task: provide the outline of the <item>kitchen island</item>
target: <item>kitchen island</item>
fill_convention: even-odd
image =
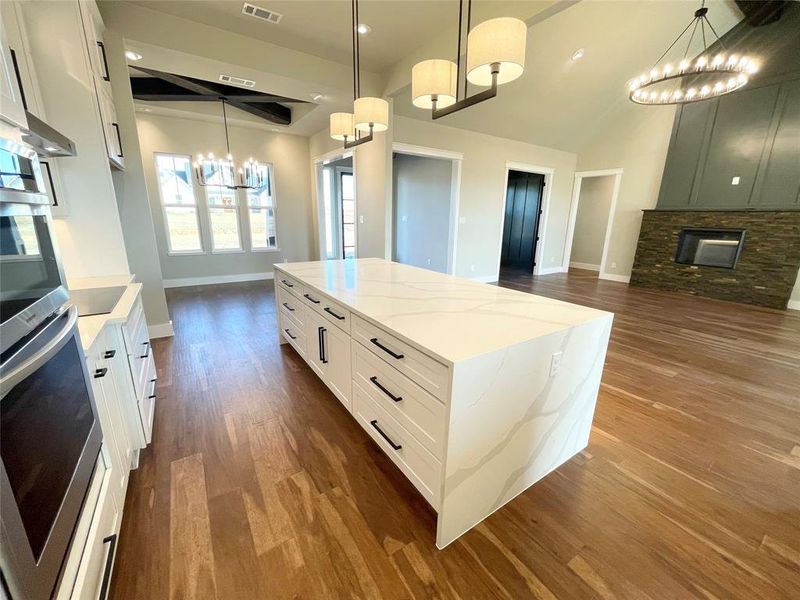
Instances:
[[[378,259],[347,260],[275,264],[276,303],[281,343],[290,343],[351,414],[416,487],[438,514],[436,543],[441,549],[587,446],[613,317],[611,313]]]

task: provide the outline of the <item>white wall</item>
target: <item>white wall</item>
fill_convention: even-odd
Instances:
[[[263,162],[272,162],[274,170],[279,251],[263,252],[250,252],[246,246],[243,253],[206,254],[185,256],[169,256],[155,170],[154,152],[162,152],[194,155],[216,150],[216,154],[223,155],[224,141],[222,123],[218,123],[137,113],[137,121],[142,157],[164,280],[217,277],[269,273],[274,262],[310,260],[312,244],[311,189],[310,175],[307,167],[309,163],[308,138],[277,133],[255,128],[230,127],[231,147],[235,157],[251,156]],[[196,193],[202,193],[202,188],[195,186]],[[247,227],[246,221],[242,220],[240,226]]]
[[[788,308],[796,310],[800,310],[800,272],[799,270],[797,279],[789,300]]]
[[[588,177],[582,178],[572,246],[570,257],[571,263],[577,263],[594,266],[598,270],[601,263],[608,219],[616,176],[610,176]]]
[[[456,275],[492,280],[496,279],[502,234],[501,227],[505,201],[505,174],[507,161],[521,163],[554,169],[547,221],[541,225],[545,230],[544,250],[542,256],[543,269],[560,268],[562,264],[573,182],[577,156],[571,153],[455,128],[427,121],[423,121],[395,115],[393,119],[394,130],[393,139],[398,142],[463,153],[459,208],[459,222],[457,226]]]
[[[452,161],[416,156],[397,154],[393,160],[393,220],[394,226],[393,247],[393,261],[447,273],[450,218],[450,206],[453,168]]]

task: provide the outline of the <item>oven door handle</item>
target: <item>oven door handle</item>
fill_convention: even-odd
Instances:
[[[75,330],[78,317],[78,311],[76,306],[72,305],[66,311],[62,311],[53,321],[46,326],[35,336],[15,355],[8,362],[0,367],[0,392],[3,396],[16,385],[34,372],[59,352],[69,341]],[[48,340],[43,346],[39,347],[34,342],[38,340]],[[62,321],[66,314],[66,322]]]

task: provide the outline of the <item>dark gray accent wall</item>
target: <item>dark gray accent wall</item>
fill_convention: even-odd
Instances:
[[[743,22],[722,38],[728,50],[758,57],[764,67],[743,90],[716,99],[685,105],[677,110],[657,207],[664,210],[800,210],[800,3],[789,3],[778,22],[756,28]],[[732,183],[735,176],[739,178],[738,185]]]

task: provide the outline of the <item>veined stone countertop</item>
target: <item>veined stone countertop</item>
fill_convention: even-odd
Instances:
[[[130,313],[134,303],[142,288],[142,283],[134,283],[135,275],[125,275],[81,278],[68,280],[69,290],[90,289],[104,287],[126,286],[126,289],[113,309],[111,313],[85,316],[78,318],[78,328],[84,352],[88,354],[98,335],[106,325],[124,322]]]
[[[436,356],[446,363],[453,363],[567,329],[582,323],[612,317],[611,313],[526,293],[375,258],[274,264],[274,268],[312,286],[423,350]]]

